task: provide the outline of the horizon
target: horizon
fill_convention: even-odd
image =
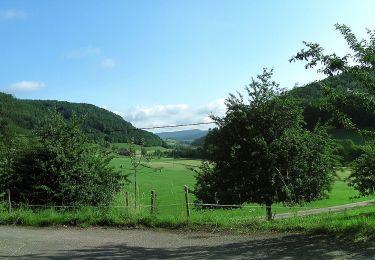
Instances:
[[[346,53],[348,49],[339,33],[333,29],[335,23],[347,23],[359,37],[365,37],[365,28],[374,29],[373,11],[375,6],[374,1],[344,1],[314,1],[314,3],[288,0],[257,2],[239,1],[235,3],[227,1],[191,1],[187,3],[163,1],[150,2],[100,1],[57,1],[45,3],[24,1],[1,1],[0,6],[0,29],[5,37],[0,46],[3,50],[0,68],[4,73],[0,81],[0,90],[21,99],[55,100],[91,104],[104,108],[119,115],[139,128],[166,125],[176,125],[210,121],[208,114],[222,115],[225,111],[224,101],[230,93],[241,92],[251,79],[261,72],[263,67],[274,68],[274,80],[290,90],[296,83],[303,85],[324,77],[311,70],[305,70],[303,64],[288,63],[288,59],[303,47],[302,41],[320,42],[327,52]],[[173,131],[189,130],[182,128]]]

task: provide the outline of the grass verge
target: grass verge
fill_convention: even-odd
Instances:
[[[26,208],[15,209],[11,214],[4,210],[0,211],[0,224],[7,225],[48,226],[58,226],[62,225],[83,227],[96,226],[121,227],[142,227],[157,228],[180,229],[201,230],[210,231],[214,230],[219,231],[228,231],[247,234],[262,232],[301,232],[313,234],[329,234],[346,237],[354,241],[364,241],[375,239],[375,205],[343,212],[328,213],[311,216],[299,217],[270,221],[255,217],[233,221],[230,217],[223,218],[215,214],[203,214],[199,211],[194,211],[189,222],[182,216],[178,217],[152,216],[145,212],[129,212],[123,209],[116,208],[106,209],[99,209],[86,207],[71,211],[51,209],[37,210],[33,210]]]

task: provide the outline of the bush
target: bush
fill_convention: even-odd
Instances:
[[[106,205],[110,203],[117,191],[119,191],[122,185],[123,179],[119,172],[114,171],[109,165],[111,158],[109,153],[96,146],[91,145],[81,131],[82,120],[74,116],[67,122],[62,116],[56,112],[52,112],[44,126],[37,130],[37,143],[29,147],[25,147],[15,164],[12,173],[12,178],[9,185],[12,191],[12,200],[23,203],[42,204],[73,205]]]
[[[370,143],[364,147],[364,152],[358,159],[354,161],[351,175],[349,177],[349,181],[350,179],[349,185],[353,186],[357,190],[359,191],[360,195],[364,196],[373,195],[375,194],[375,143]]]

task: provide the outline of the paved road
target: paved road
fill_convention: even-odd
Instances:
[[[29,259],[70,259],[74,258],[101,259],[125,258],[130,259],[175,259],[179,258],[186,259],[312,259],[375,259],[375,244],[355,244],[345,241],[341,241],[328,236],[310,236],[299,234],[273,234],[246,236],[242,235],[186,232],[177,232],[158,230],[130,230],[95,228],[84,229],[72,228],[36,228],[0,226],[0,259],[22,258]]]

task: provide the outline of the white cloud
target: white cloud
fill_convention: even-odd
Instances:
[[[89,57],[96,56],[101,54],[101,49],[97,47],[87,46],[88,47],[84,47],[76,49],[71,50],[67,52],[66,52],[64,56],[71,59],[77,59]]]
[[[47,86],[46,85],[44,82],[26,81],[21,81],[10,85],[9,89],[10,91],[25,92],[35,91],[43,88]]]
[[[224,103],[225,99],[219,99],[201,106],[195,107],[185,104],[177,104],[159,105],[147,107],[143,107],[139,106],[128,109],[124,116],[125,120],[129,121],[137,127],[150,127],[198,123],[206,123],[213,122],[209,115],[222,116],[225,114],[226,108]],[[207,125],[190,126],[178,128],[155,129],[156,132],[165,131],[172,131],[190,129],[206,129],[214,126],[214,124],[209,124]]]
[[[22,19],[22,18],[26,17],[26,12],[22,10],[8,9],[6,10],[0,10],[0,19],[5,20],[11,20]]]
[[[214,101],[209,103],[204,106],[201,107],[196,111],[202,114],[207,114],[222,115],[226,112],[225,99],[218,99]]]
[[[101,60],[100,65],[103,68],[111,68],[115,67],[116,63],[114,59],[110,58],[105,58]]]

